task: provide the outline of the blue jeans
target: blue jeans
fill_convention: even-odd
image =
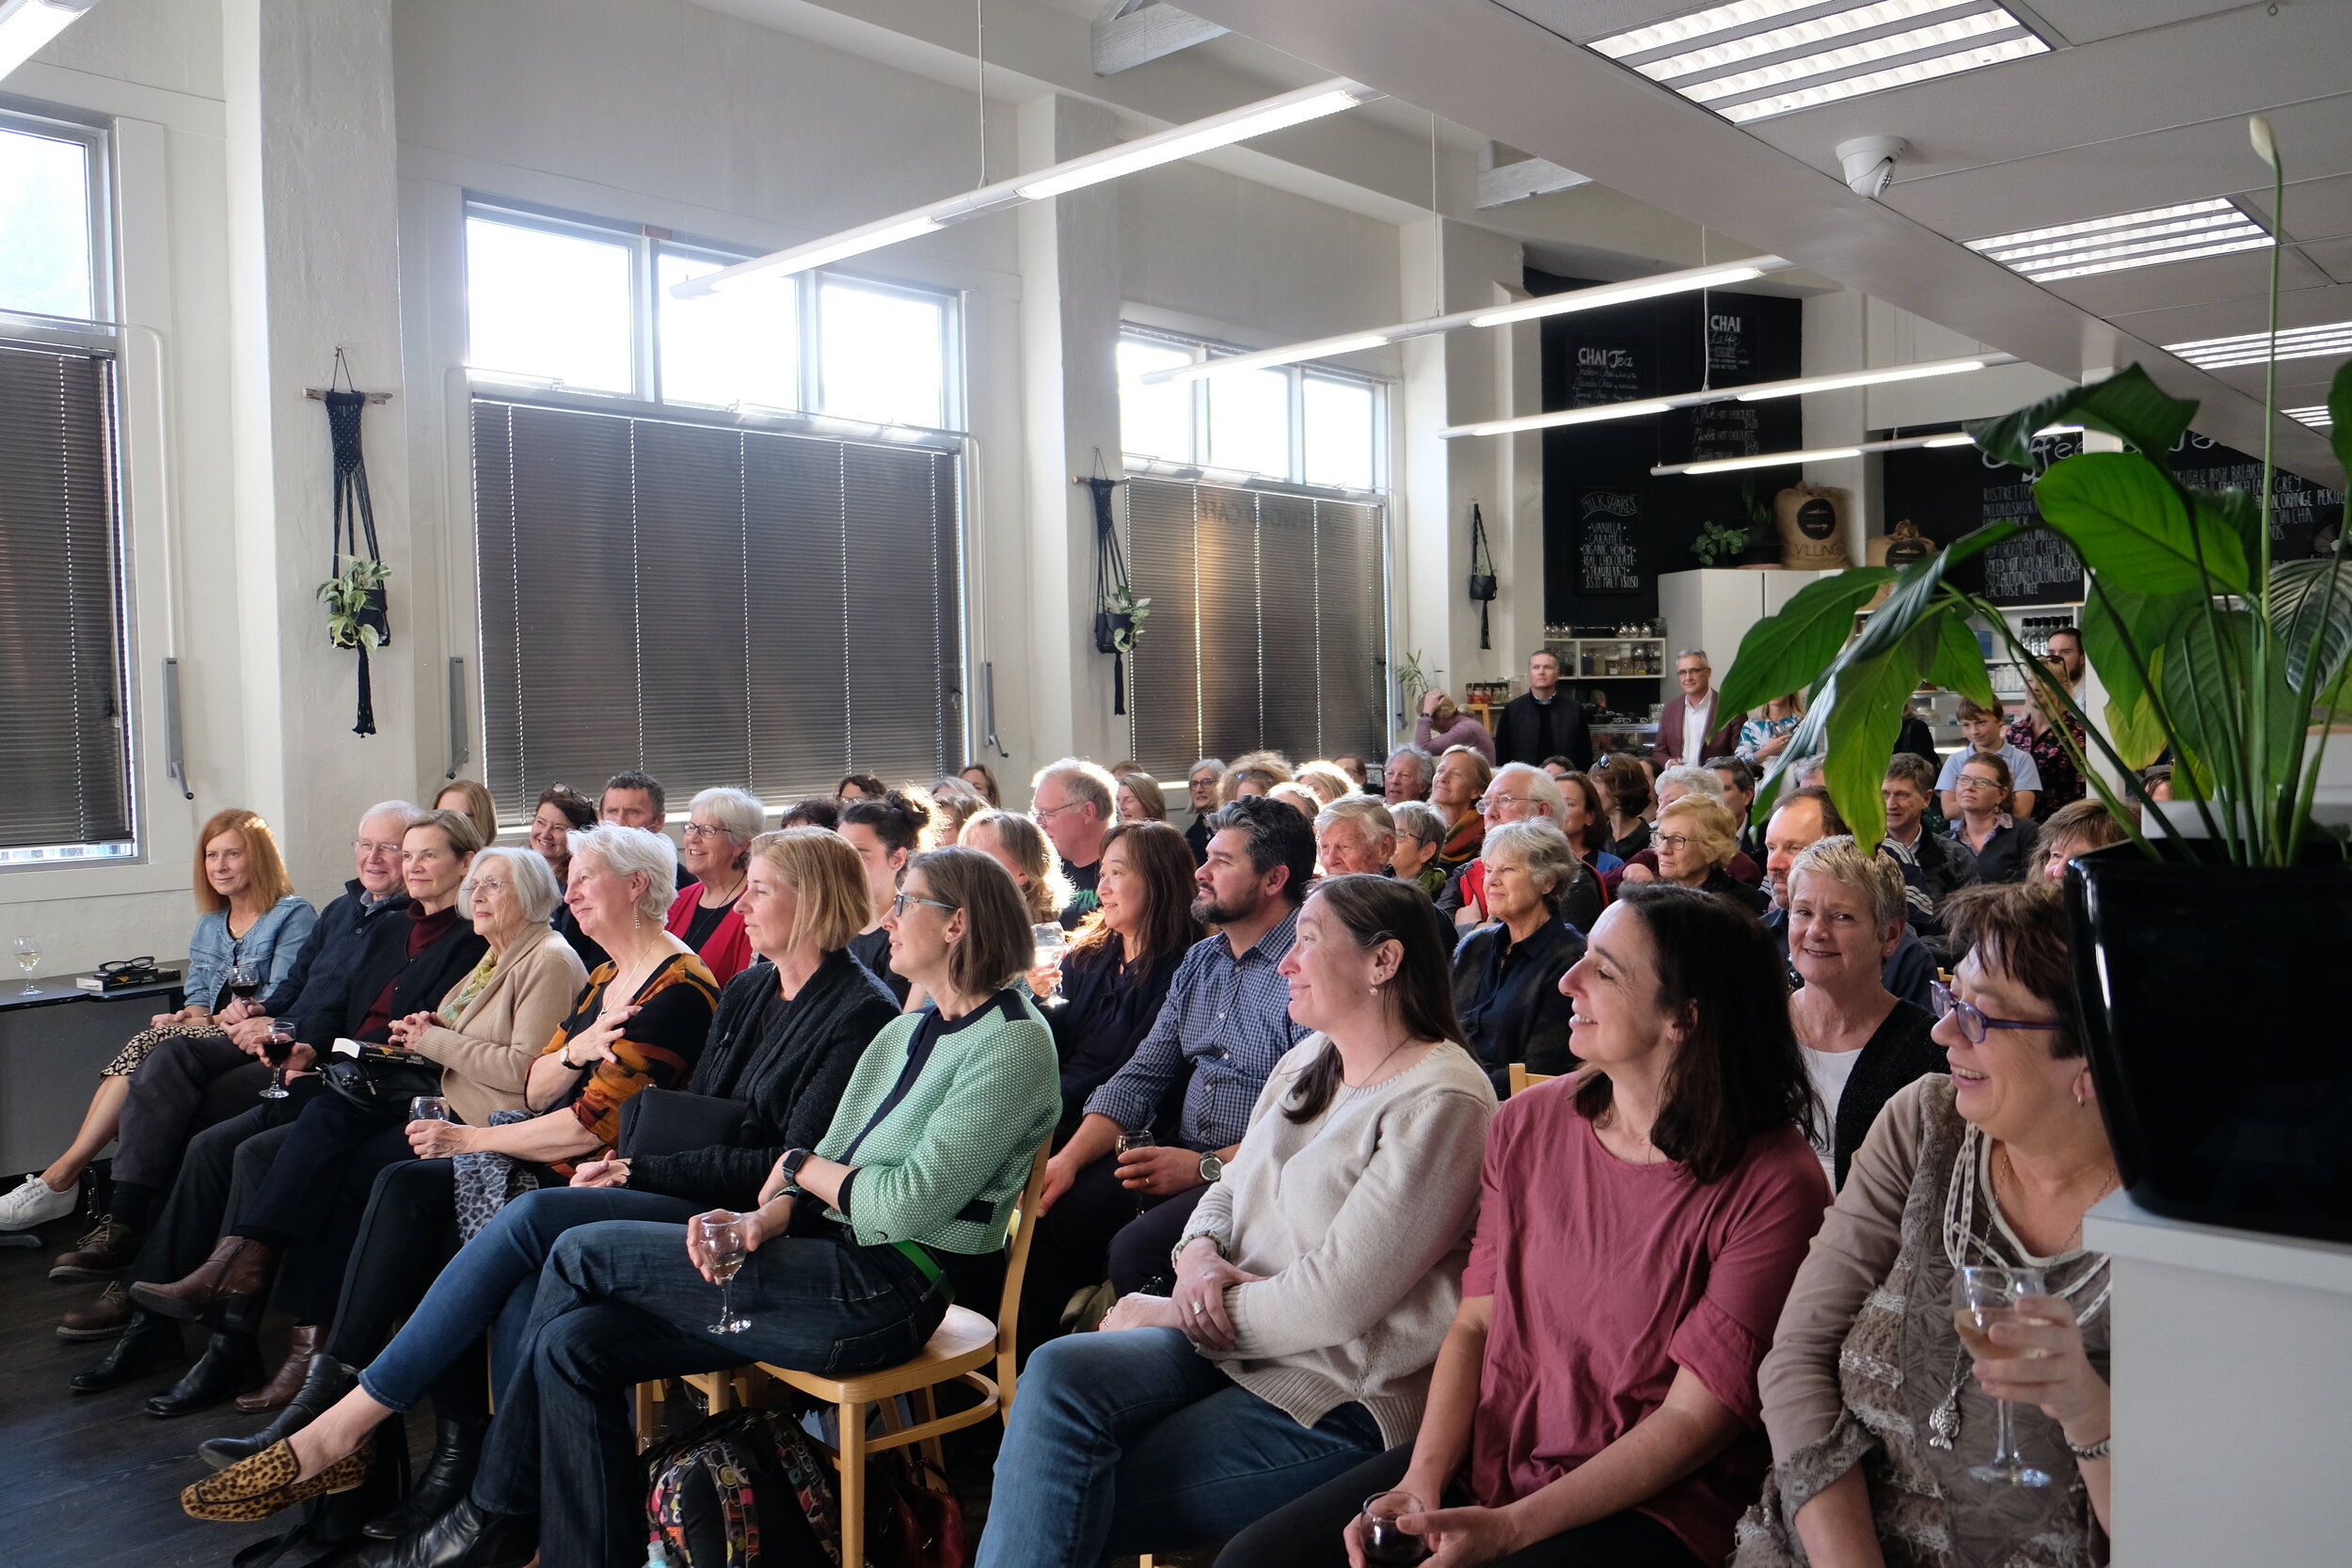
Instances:
[[[704,1330],[716,1317],[721,1293],[691,1266],[678,1225],[612,1222],[573,1228],[556,1243],[539,1279],[519,1364],[500,1401],[470,1496],[477,1506],[499,1514],[539,1514],[541,1568],[602,1568],[644,1560],[645,1474],[630,1428],[630,1390],[641,1380],[760,1362],[850,1376],[912,1358],[938,1325],[947,1301],[897,1248],[859,1245],[830,1236],[775,1236],[750,1257],[733,1282],[731,1304],[752,1325],[741,1333],[714,1337]]]
[[[1375,1420],[1360,1403],[1340,1405],[1311,1429],[1233,1382],[1176,1330],[1156,1328],[1069,1336],[1041,1346],[1027,1364],[999,1455],[977,1568],[1093,1568],[1116,1556],[1187,1549],[1219,1541],[1388,1448]]]
[[[444,1268],[406,1323],[358,1377],[370,1396],[391,1410],[406,1412],[421,1402],[443,1372],[459,1359],[487,1330],[491,1332],[492,1383],[503,1403],[505,1384],[516,1369],[542,1268],[560,1237],[578,1227],[613,1220],[666,1221],[681,1264],[685,1246],[676,1224],[703,1210],[689,1200],[620,1189],[563,1187],[535,1190],[511,1200]]]

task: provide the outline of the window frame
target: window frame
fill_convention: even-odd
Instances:
[[[1126,466],[1132,470],[1216,483],[1290,489],[1320,497],[1375,499],[1386,506],[1391,486],[1390,412],[1393,378],[1319,364],[1297,363],[1263,369],[1284,375],[1287,383],[1288,472],[1280,475],[1219,467],[1210,462],[1212,377],[1198,377],[1184,384],[1189,398],[1189,457],[1181,461],[1146,454],[1121,452]],[[1340,382],[1367,388],[1372,392],[1371,435],[1373,471],[1370,484],[1361,487],[1316,483],[1307,480],[1304,389],[1309,379]],[[1207,336],[1122,320],[1118,341],[1186,351],[1195,363],[1255,351]]]
[[[112,133],[105,125],[50,112],[12,108],[0,102],[0,129],[81,144],[87,155],[85,184],[87,235],[91,272],[91,314],[87,317],[63,317],[0,308],[0,316],[24,322],[49,324],[55,326],[102,326],[115,325],[119,286],[113,201],[115,179]],[[102,345],[112,350],[115,341],[109,333]]]

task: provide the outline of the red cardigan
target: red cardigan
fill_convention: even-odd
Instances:
[[[748,966],[754,957],[742,921],[739,903],[731,907],[697,954],[721,987]],[[666,930],[684,941],[691,927],[702,888],[698,883],[679,891],[664,922]]]

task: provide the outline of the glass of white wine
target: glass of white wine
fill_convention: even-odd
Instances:
[[[40,957],[40,946],[37,938],[30,936],[20,936],[14,940],[14,953],[18,966],[27,979],[21,995],[39,995],[41,988],[31,982],[30,977],[38,968]]]
[[[712,1274],[719,1283],[722,1296],[718,1320],[707,1327],[707,1332],[724,1335],[742,1332],[751,1326],[748,1319],[734,1315],[729,1299],[730,1283],[747,1258],[740,1214],[723,1211],[715,1211],[700,1217],[697,1221]]]
[[[1983,1361],[2016,1358],[2026,1354],[2022,1347],[2001,1345],[1989,1337],[1994,1325],[2017,1320],[2016,1301],[2046,1291],[2042,1271],[2032,1267],[1964,1266],[1955,1274],[1952,1293],[1954,1325],[1963,1344],[1973,1356]],[[1969,1468],[1970,1478],[1989,1483],[2042,1487],[2053,1483],[2051,1475],[2026,1463],[2015,1450],[2010,1403],[1996,1400],[1996,1449],[1990,1463]]]

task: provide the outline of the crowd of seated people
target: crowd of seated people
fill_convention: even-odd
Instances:
[[[659,781],[619,773],[597,800],[550,785],[510,847],[480,786],[370,809],[353,837],[354,879],[323,912],[293,895],[267,825],[222,812],[202,834],[188,997],[112,1063],[67,1156],[7,1197],[13,1228],[70,1212],[83,1166],[118,1140],[108,1212],[52,1272],[105,1287],[58,1332],[112,1345],[72,1382],[84,1394],[175,1374],[147,1408],[172,1417],[236,1399],[257,1429],[207,1442],[183,1505],[196,1518],[251,1521],[321,1496],[344,1501],[373,1568],[592,1568],[643,1560],[648,1521],[630,1394],[643,1382],[762,1362],[840,1376],[906,1361],[957,1300],[987,1311],[999,1294],[1011,1207],[1043,1156],[1016,1338],[1024,1370],[1006,1422],[978,1560],[1010,1566],[1222,1547],[1221,1564],[1361,1563],[1369,1497],[1448,1564],[1981,1563],[2105,1560],[2106,1262],[2080,1246],[2080,1215],[2115,1180],[2073,1021],[2063,863],[2126,832],[2090,800],[2021,825],[1999,749],[1963,752],[1949,837],[1920,758],[1889,765],[1885,844],[1858,846],[1821,788],[1783,790],[1748,858],[1728,803],[1755,799],[1748,765],[1505,764],[1461,744],[1400,750],[1377,776],[1259,752],[1193,768],[1186,832],[1148,773],[1066,758],[1038,771],[1028,812],[1006,810],[978,765],[926,786],[861,776],[779,813],[733,787],[695,794],[674,842]],[[2041,1267],[2050,1287],[1995,1337],[2039,1358],[1969,1361],[1950,1322],[1950,1274],[1963,1260]],[[1993,1400],[2016,1400],[2024,1453],[2060,1485],[1993,1496],[1965,1473],[1991,1450]],[[745,1329],[712,1332],[723,1289],[704,1221],[738,1226],[748,1259],[724,1289]],[[405,1416],[431,1402],[432,1458],[409,1481]],[[292,1323],[283,1361],[261,1354],[268,1310]],[[1988,875],[1979,843],[2009,832],[2013,870]],[[184,1370],[188,1323],[210,1336]]]

